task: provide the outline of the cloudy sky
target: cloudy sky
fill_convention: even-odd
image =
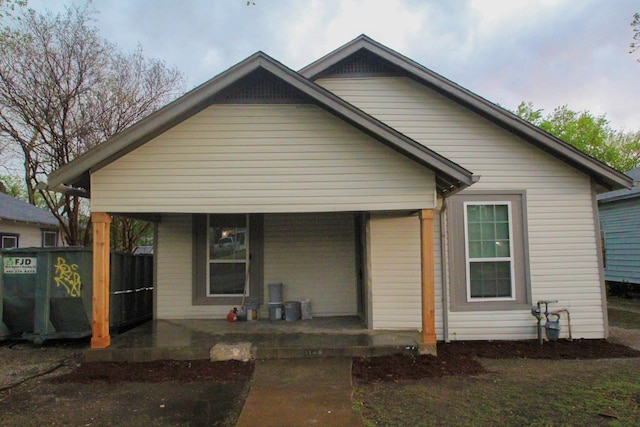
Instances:
[[[257,51],[263,51],[296,71],[363,33],[491,101],[513,110],[522,101],[530,101],[547,112],[566,104],[572,109],[606,115],[615,129],[640,130],[640,52],[629,55],[632,32],[630,24],[634,12],[640,12],[639,0],[252,0],[249,6],[245,0],[91,0],[91,6],[97,11],[96,24],[104,37],[128,52],[140,44],[148,57],[159,58],[183,71],[191,89]],[[72,0],[29,0],[29,6],[36,10],[60,11]]]

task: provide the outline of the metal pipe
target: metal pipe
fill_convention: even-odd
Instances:
[[[558,314],[563,312],[567,314],[568,328],[569,336],[569,340],[572,341],[572,335],[570,317],[570,313],[568,309],[567,308],[563,308],[558,310],[557,310],[550,313],[551,314],[558,315]]]

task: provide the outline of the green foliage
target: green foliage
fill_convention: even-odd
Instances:
[[[634,290],[634,285],[625,280],[621,282],[606,282],[607,292],[608,296],[618,297],[623,298],[632,298]]]
[[[620,171],[626,172],[640,165],[640,131],[632,132],[614,130],[604,115],[597,116],[587,111],[577,112],[569,109],[566,105],[556,108],[551,114],[543,115],[543,109],[535,109],[531,102],[522,102],[514,112],[516,115],[587,154]]]
[[[0,175],[0,191],[11,196],[24,201],[29,202],[28,191],[23,178],[15,175]],[[40,193],[35,193],[35,205],[43,209],[47,209],[47,205],[44,199]]]
[[[15,31],[12,24],[16,21],[20,21],[20,15],[16,16],[15,14],[18,10],[27,6],[27,0],[0,0],[0,41],[4,41],[16,35]]]
[[[633,20],[630,25],[632,26],[633,30],[633,39],[634,41],[630,44],[631,50],[629,53],[633,53],[640,49],[640,13],[635,13],[633,16]],[[640,62],[640,59],[637,60]]]

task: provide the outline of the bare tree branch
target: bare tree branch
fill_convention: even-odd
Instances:
[[[65,164],[164,105],[184,90],[184,76],[176,69],[167,67],[163,62],[145,58],[141,46],[129,54],[118,51],[113,44],[100,37],[97,29],[92,23],[92,12],[86,7],[71,6],[63,13],[54,15],[49,12],[39,15],[32,11],[23,13],[15,32],[7,33],[0,41],[0,139],[13,145],[22,154],[29,201],[35,204],[36,189],[49,173]],[[60,222],[65,241],[72,246],[89,243],[88,205],[77,197],[39,190],[46,204]]]

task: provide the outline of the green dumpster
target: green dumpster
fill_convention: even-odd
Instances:
[[[40,343],[47,339],[58,338],[79,338],[91,335],[92,273],[92,252],[84,248],[35,248],[33,249],[15,249],[1,252],[3,270],[0,280],[0,291],[2,295],[2,324],[0,328],[0,338],[23,338]]]
[[[36,248],[0,250],[2,269],[0,276],[0,340],[20,338],[40,343],[48,339],[89,337],[92,333],[92,250],[85,248]],[[110,328],[117,329],[141,323],[152,318],[153,281],[153,257],[149,255],[136,255],[111,252],[110,305]]]

